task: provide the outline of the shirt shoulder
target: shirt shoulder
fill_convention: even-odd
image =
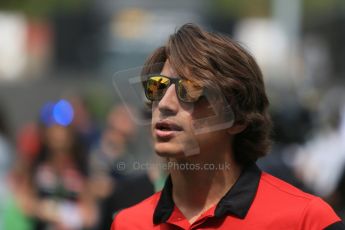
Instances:
[[[153,229],[153,214],[159,200],[161,192],[156,192],[156,193],[137,204],[128,208],[121,210],[115,215],[111,228],[111,230],[116,230],[120,229],[123,230],[138,229],[142,229],[147,228],[151,226]]]
[[[335,223],[341,221],[340,219],[329,205],[319,197],[316,197],[310,201],[305,209],[304,214],[300,223],[301,223],[301,229],[326,229]],[[341,228],[341,229],[345,229],[345,228]]]
[[[306,202],[314,198],[315,198],[315,196],[311,194],[307,193],[288,183],[272,175],[265,172],[262,172],[261,181],[260,179],[260,184],[267,189],[270,189],[271,193],[288,197],[290,197],[302,202],[304,201]]]
[[[275,177],[263,171],[260,183],[259,188],[269,198],[271,206],[280,206],[280,213],[289,218],[291,222],[295,222],[298,227],[297,229],[323,229],[337,222],[341,221],[340,219],[330,206],[330,205],[317,196],[304,192],[290,184]]]

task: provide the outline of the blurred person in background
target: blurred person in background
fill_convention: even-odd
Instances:
[[[135,204],[153,194],[154,190],[151,180],[145,170],[135,170],[132,165],[138,158],[140,151],[146,151],[139,148],[136,137],[138,131],[137,127],[131,119],[129,109],[133,114],[134,109],[123,105],[119,105],[113,107],[108,114],[107,119],[106,126],[102,134],[99,146],[92,152],[90,162],[91,184],[91,188],[96,198],[99,202],[100,217],[98,227],[99,230],[109,229],[111,224],[114,213],[119,210]]]
[[[74,127],[84,147],[86,153],[89,154],[92,148],[96,145],[99,140],[100,136],[100,130],[98,126],[95,121],[94,121],[86,100],[84,97],[77,95],[72,95],[68,100],[71,104],[73,108],[74,114],[74,118],[71,125]]]
[[[329,205],[318,197],[308,194],[277,178],[259,169],[256,164],[257,159],[266,155],[270,145],[271,120],[268,111],[269,104],[266,94],[262,74],[253,57],[239,44],[226,36],[205,31],[193,24],[185,24],[170,36],[165,46],[157,48],[147,60],[143,69],[143,84],[146,96],[152,103],[152,132],[155,152],[175,166],[170,168],[170,174],[162,191],[157,193],[136,205],[121,211],[115,216],[111,230],[130,229],[309,229],[345,229],[345,226]],[[222,168],[207,169],[210,164]],[[165,63],[158,68],[157,63]]]
[[[35,193],[34,198],[36,205],[33,215],[35,222],[35,229],[87,229],[93,227],[96,220],[96,210],[94,207],[94,203],[87,189],[87,154],[81,144],[76,132],[72,126],[63,126],[56,123],[50,123],[52,124],[42,125],[41,136],[42,134],[42,147],[40,152],[35,161],[32,176],[33,189]]]
[[[344,194],[345,168],[345,87],[334,86],[327,90],[321,99],[314,117],[315,129],[312,135],[305,144],[299,146],[294,161],[294,169],[296,174],[311,191],[327,200],[333,206],[340,216],[345,217],[345,198]]]
[[[7,124],[8,120],[6,119],[5,114],[2,107],[2,104],[0,104],[0,180],[2,184],[0,187],[0,213],[2,213],[0,216],[0,229],[5,229],[5,224],[6,218],[4,214],[7,210],[7,201],[9,197],[8,179],[10,168],[13,162],[13,149],[10,143],[8,129]]]
[[[34,224],[31,217],[35,211],[35,196],[32,181],[32,171],[34,167],[34,162],[41,148],[41,138],[38,124],[32,122],[23,125],[19,130],[16,136],[16,153],[9,175],[9,180],[8,187],[11,194],[8,198],[5,213],[5,229],[14,229],[27,230],[34,229]]]
[[[0,104],[0,175],[1,179],[5,179],[7,173],[12,160],[10,159],[14,156],[12,156],[12,152],[7,125],[8,120],[7,120]],[[1,189],[0,192],[1,194]]]

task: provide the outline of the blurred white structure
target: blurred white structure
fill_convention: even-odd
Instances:
[[[9,80],[18,78],[22,75],[26,65],[27,59],[26,45],[27,39],[27,25],[25,17],[21,14],[17,13],[6,13],[0,12],[0,79],[7,79]]]
[[[289,63],[289,43],[288,36],[284,28],[274,21],[270,19],[260,18],[253,18],[241,21],[236,27],[235,32],[235,38],[247,48],[254,56],[257,60],[259,65],[264,73],[265,77],[269,77],[272,80],[287,81],[284,77],[288,73],[288,69],[292,67],[286,63]]]

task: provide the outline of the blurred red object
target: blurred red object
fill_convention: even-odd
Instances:
[[[33,160],[39,152],[41,147],[41,138],[39,128],[37,124],[33,123],[28,123],[22,127],[18,133],[17,138],[17,148],[18,154],[28,160]]]

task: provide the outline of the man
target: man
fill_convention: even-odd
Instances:
[[[134,206],[121,211],[115,216],[111,230],[137,229],[345,229],[340,219],[326,203],[319,198],[303,192],[292,186],[260,170],[255,163],[258,158],[266,154],[270,145],[269,139],[271,123],[268,113],[268,100],[265,92],[262,74],[253,57],[238,44],[227,37],[207,32],[192,24],[186,24],[170,37],[166,45],[157,49],[148,59],[143,70],[145,95],[152,103],[152,131],[155,153],[167,159],[170,174],[162,191]],[[157,63],[164,63],[163,68],[157,68]]]

